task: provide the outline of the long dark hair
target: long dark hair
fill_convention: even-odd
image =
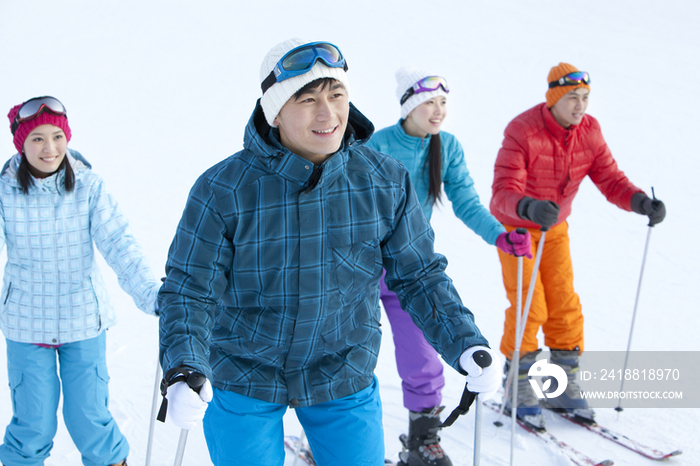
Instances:
[[[431,198],[433,207],[436,203],[441,202],[442,189],[441,188],[442,183],[441,174],[441,164],[442,160],[441,153],[441,142],[439,133],[431,136],[429,145],[428,156],[426,162],[428,171],[429,181],[428,194],[429,192],[429,202]]]
[[[17,179],[20,184],[23,193],[28,195],[29,188],[34,184],[32,175],[31,174],[26,156],[22,155],[20,164],[17,173]],[[75,177],[74,172],[68,160],[68,154],[66,153],[56,172],[58,173],[63,169],[65,169],[64,178],[64,187],[66,192],[70,192],[74,189],[75,181]]]

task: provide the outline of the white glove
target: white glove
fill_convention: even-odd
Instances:
[[[187,430],[192,430],[203,418],[209,402],[213,399],[212,385],[206,380],[202,386],[199,394],[193,390],[184,382],[178,382],[169,387],[167,391],[168,406],[167,410],[169,419],[178,427]]]
[[[488,347],[482,346],[475,346],[467,349],[460,357],[459,362],[463,370],[468,373],[466,378],[468,391],[479,393],[482,400],[486,400],[493,397],[500,387],[502,380],[502,363],[499,354]],[[473,356],[476,351],[485,351],[491,356],[492,360],[491,364],[483,369],[474,361]]]

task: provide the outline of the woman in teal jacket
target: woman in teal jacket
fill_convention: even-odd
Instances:
[[[8,115],[17,152],[5,165],[0,174],[0,247],[7,245],[7,261],[4,273],[0,327],[6,339],[8,374],[12,400],[13,416],[0,447],[0,461],[4,466],[42,465],[50,453],[57,427],[57,412],[61,390],[65,424],[86,465],[124,465],[130,448],[107,407],[108,377],[105,354],[105,332],[116,320],[94,257],[95,245],[117,276],[122,287],[145,313],[155,315],[159,285],[115,200],[105,189],[104,183],[80,154],[67,148],[71,133],[64,106],[54,97],[39,97],[13,107]]]
[[[530,256],[530,234],[522,235],[515,232],[507,234],[505,229],[481,203],[466,165],[462,146],[453,135],[439,130],[447,114],[446,103],[449,90],[446,79],[408,67],[403,67],[396,72],[397,96],[401,105],[401,117],[398,123],[375,133],[367,145],[400,161],[407,167],[420,204],[427,219],[431,218],[433,205],[440,200],[442,184],[457,217],[489,244],[495,245],[509,254]],[[444,385],[441,363],[436,352],[427,342],[408,314],[402,310],[397,295],[387,289],[383,279],[381,285],[381,298],[392,328],[396,352],[397,369],[403,381],[404,405],[409,410],[408,465],[446,466],[452,464],[440,447],[436,427],[440,424],[441,390]]]

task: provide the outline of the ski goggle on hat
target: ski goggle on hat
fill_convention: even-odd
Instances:
[[[401,106],[413,95],[424,92],[429,92],[438,90],[441,86],[446,93],[450,92],[445,78],[438,76],[430,76],[422,79],[416,83],[405,92],[400,101]]]
[[[13,136],[21,123],[31,120],[35,118],[45,111],[61,116],[66,116],[67,114],[65,107],[58,99],[50,96],[43,96],[30,99],[21,106],[12,124],[11,129]]]
[[[565,86],[578,85],[582,83],[587,85],[590,84],[590,77],[588,72],[581,71],[577,71],[568,74],[562,77],[555,81],[549,83],[549,89],[561,86]]]
[[[323,63],[332,68],[343,68],[346,72],[348,69],[347,63],[337,46],[327,42],[313,42],[292,49],[281,58],[267,77],[261,84],[263,94],[274,84],[305,73],[312,69],[317,61],[321,60]]]

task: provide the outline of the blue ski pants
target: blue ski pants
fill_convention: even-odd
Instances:
[[[108,409],[108,376],[106,362],[106,337],[103,331],[99,336],[86,340],[64,344],[56,348],[48,348],[6,340],[8,372],[13,412],[13,416],[6,430],[3,443],[0,447],[0,462],[6,466],[41,466],[49,455],[57,429],[57,413],[61,389],[63,387],[63,416],[66,427],[81,455],[83,464],[87,466],[106,466],[118,463],[125,459],[129,452],[129,446]]]
[[[352,395],[339,399],[302,408],[295,408],[295,412],[309,441],[315,460],[319,466],[384,466],[384,442],[381,404],[376,376],[370,386]],[[213,399],[206,412],[203,423],[204,432],[212,462],[217,466],[283,466],[285,457],[283,419],[287,406],[263,401],[215,388]]]

